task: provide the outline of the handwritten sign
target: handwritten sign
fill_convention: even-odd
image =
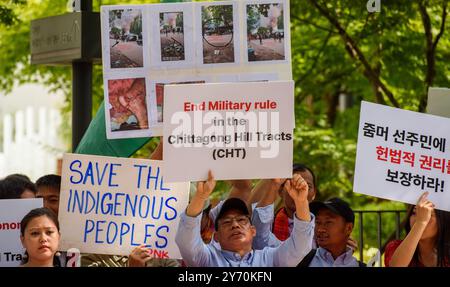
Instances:
[[[288,178],[292,176],[293,146],[293,130],[294,84],[291,80],[277,82],[203,84],[181,85],[166,85],[166,96],[164,110],[167,121],[164,126],[164,161],[167,179],[171,181],[184,181],[188,179],[195,181],[206,179],[210,168],[216,179]],[[182,94],[183,100],[179,101]]]
[[[411,204],[415,204],[420,195],[427,190],[430,194],[429,199],[440,209],[450,211],[450,154],[449,150],[450,136],[450,119],[441,117],[403,110],[366,102],[362,102],[357,149],[354,185],[355,192]]]
[[[27,213],[33,209],[43,207],[43,203],[42,199],[8,199],[6,200],[0,200],[0,267],[15,267],[20,265],[24,256],[24,249],[21,243],[20,236],[20,222]]]
[[[72,154],[65,154],[63,158],[62,181],[59,214],[62,238],[62,250],[77,248],[83,253],[90,253],[120,255],[129,255],[132,249],[143,243],[150,248],[154,257],[163,258],[181,258],[174,239],[180,213],[185,209],[188,203],[189,183],[180,183],[172,184],[166,182],[160,161],[156,161]]]

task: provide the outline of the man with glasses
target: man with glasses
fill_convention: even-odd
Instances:
[[[262,250],[253,250],[252,241],[256,234],[256,229],[251,223],[249,211],[245,202],[237,198],[230,198],[225,201],[215,221],[216,231],[214,235],[216,241],[220,243],[220,249],[210,244],[204,244],[200,235],[200,225],[202,209],[205,202],[209,197],[215,186],[215,181],[210,171],[207,182],[198,182],[197,187],[197,192],[192,199],[186,210],[181,217],[175,240],[182,256],[188,266],[205,267],[284,267],[296,266],[310,251],[314,232],[314,216],[309,212],[308,199],[308,185],[301,176],[296,175],[291,179],[287,180],[285,188],[295,202],[296,210],[294,217],[294,226],[290,237],[276,248],[268,247]]]

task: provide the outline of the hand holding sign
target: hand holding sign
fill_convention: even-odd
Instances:
[[[284,188],[288,193],[294,201],[296,206],[296,215],[298,219],[310,222],[311,218],[309,211],[309,203],[307,198],[308,194],[308,185],[304,179],[302,178],[300,174],[294,174],[293,178],[286,180]]]
[[[415,208],[416,219],[416,223],[422,223],[425,227],[429,222],[434,209],[434,205],[431,201],[427,199],[428,193],[429,192],[424,192],[420,197]]]
[[[197,185],[197,191],[192,200],[189,204],[186,210],[186,215],[193,217],[195,217],[201,213],[202,212],[205,201],[207,201],[210,195],[214,189],[216,184],[216,182],[212,173],[209,169],[208,176],[208,180],[205,182],[198,182]]]
[[[308,185],[304,179],[302,178],[300,174],[294,174],[293,178],[286,181],[284,187],[285,189],[294,201],[295,202],[307,201],[308,189]]]
[[[210,169],[208,172],[208,178],[206,182],[198,182],[197,185],[197,193],[196,195],[200,197],[202,199],[207,200],[214,189],[216,184],[216,182],[212,173]]]
[[[147,261],[148,261],[152,258],[150,255],[150,249],[145,247],[145,245],[140,245],[132,250],[131,254],[129,255],[129,259],[128,266],[131,267],[145,267]]]

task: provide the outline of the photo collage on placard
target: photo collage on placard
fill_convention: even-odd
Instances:
[[[139,9],[118,9],[109,11],[109,36],[110,58],[110,65],[111,69],[120,68],[127,68],[144,67],[143,54],[143,34],[142,11]]]
[[[248,62],[263,61],[285,60],[285,55],[286,51],[285,47],[284,30],[284,18],[283,3],[272,3],[270,4],[251,4],[246,6],[247,34]]]
[[[279,1],[247,1],[242,6],[237,1],[221,2],[202,2],[116,6],[102,6],[102,23],[103,61],[105,93],[105,112],[107,128],[107,138],[151,137],[161,135],[161,127],[163,120],[164,84],[191,84],[208,82],[202,74],[192,77],[192,69],[208,74],[206,69],[216,68],[221,65],[225,66],[244,64],[243,72],[245,72],[245,63],[287,61],[285,34],[285,0]],[[228,79],[240,77],[234,73],[229,75]],[[239,44],[241,36],[246,40],[244,45]],[[175,76],[170,76],[169,70],[175,71]],[[186,75],[179,72],[186,68]],[[241,55],[247,62],[241,63]],[[164,80],[157,80],[165,75]],[[243,46],[246,50],[241,52]]]

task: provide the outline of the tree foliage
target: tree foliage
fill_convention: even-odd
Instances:
[[[366,5],[360,1],[340,1],[308,0],[306,1],[291,1],[291,28],[293,67],[294,80],[296,81],[296,111],[297,127],[295,135],[295,159],[311,165],[318,173],[320,198],[339,195],[353,202],[353,206],[362,206],[368,203],[382,201],[371,197],[355,195],[352,191],[360,101],[365,100],[417,111],[425,111],[423,104],[429,86],[450,87],[450,82],[448,60],[450,56],[450,46],[447,1],[381,1],[381,13],[369,13],[366,9]],[[347,100],[349,108],[343,111],[338,108],[341,100]]]
[[[355,195],[352,191],[360,101],[365,100],[416,111],[425,111],[427,90],[431,86],[450,87],[450,44],[447,0],[409,0],[381,1],[381,13],[369,13],[366,9],[366,1],[354,0],[341,1],[319,0],[290,1],[290,19],[293,75],[296,83],[296,125],[294,145],[295,161],[304,162],[315,170],[318,176],[319,199],[341,195],[357,207],[384,202],[371,197]],[[71,79],[71,66],[59,66],[30,65],[29,37],[31,20],[65,13],[65,1],[28,0],[26,5],[16,5],[25,2],[19,0],[0,5],[1,9],[8,8],[11,16],[0,16],[0,21],[11,26],[0,29],[0,89],[7,92],[17,82],[41,82],[55,89],[63,90],[67,96],[66,115],[66,136],[70,139]],[[94,115],[103,99],[103,82],[102,67],[96,64],[93,75],[93,113]],[[212,9],[214,19],[220,19],[216,26],[232,24],[231,8]],[[99,5],[122,4],[117,0],[94,1],[94,11],[99,11]],[[157,141],[152,141],[135,156],[147,156]],[[346,110],[338,109],[341,100],[347,101]],[[153,1],[128,1],[127,4],[141,4]]]
[[[18,22],[18,17],[15,8],[21,5],[22,5],[26,4],[26,0],[11,0],[4,3],[0,3],[0,25],[10,26]]]

